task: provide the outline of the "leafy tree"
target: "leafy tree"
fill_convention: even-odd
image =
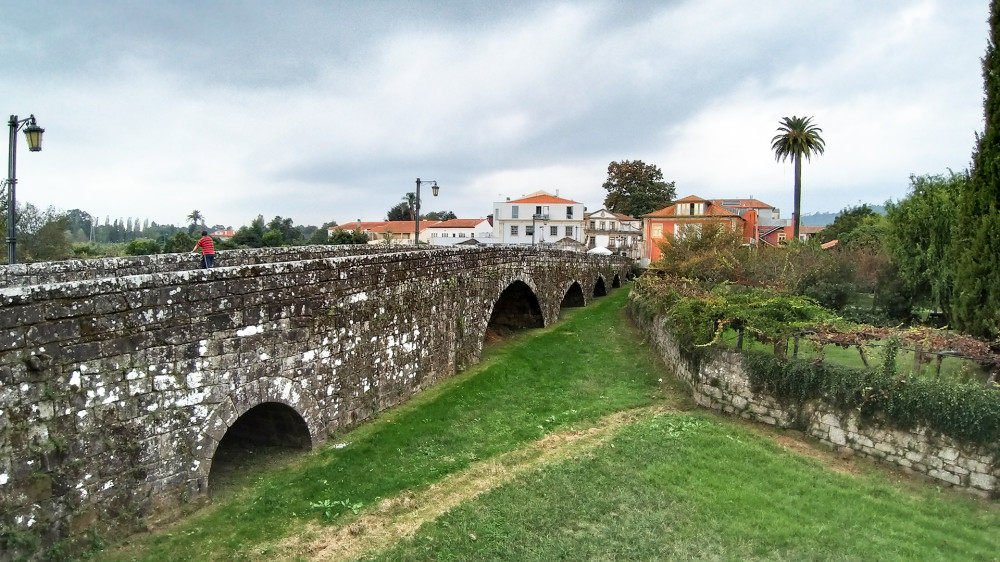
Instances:
[[[281,231],[276,229],[270,229],[265,232],[262,238],[262,243],[264,247],[278,247],[284,245],[285,241]]]
[[[433,211],[424,215],[422,219],[430,220],[445,221],[453,219],[458,219],[454,212],[450,211]]]
[[[603,203],[607,209],[634,217],[639,217],[666,206],[676,197],[675,182],[663,182],[663,173],[657,166],[644,164],[641,160],[627,161],[618,162],[614,161],[609,164],[603,188],[609,192]]]
[[[65,215],[57,214],[54,209],[50,208],[41,216],[42,224],[30,232],[25,232],[18,246],[18,254],[23,256],[25,262],[40,261],[50,261],[67,259],[72,256],[72,247],[71,238],[67,229],[68,222]]]
[[[238,229],[233,238],[233,242],[241,247],[259,248],[263,246],[263,236],[266,231],[264,220],[262,215],[258,215],[255,219],[252,220],[249,226],[242,226]]]
[[[1000,0],[991,0],[989,22],[990,34],[985,55],[982,60],[985,96],[984,105],[985,128],[982,135],[977,135],[971,170],[970,180],[962,193],[959,211],[957,242],[956,246],[961,252],[957,261],[954,289],[954,318],[956,326],[970,334],[992,339],[1000,335],[1000,268],[1000,210],[1000,167],[996,166],[1000,158],[1000,54],[997,50],[997,44],[1000,39]]]
[[[150,255],[160,253],[161,247],[159,243],[155,240],[139,238],[131,241],[125,246],[124,251],[126,255],[134,256],[139,255]]]
[[[163,247],[164,253],[180,253],[191,252],[197,240],[184,231],[182,230],[177,232],[167,240]]]
[[[801,212],[801,160],[803,156],[809,161],[812,154],[823,154],[825,149],[825,142],[819,134],[823,131],[812,123],[812,117],[801,117],[793,116],[784,118],[779,122],[778,133],[772,139],[772,149],[778,162],[790,157],[794,166],[794,200],[793,235],[795,239],[799,239]]]
[[[325,228],[316,228],[308,240],[308,244],[312,245],[316,245],[327,244],[329,241],[329,231]]]
[[[299,229],[295,227],[292,219],[279,216],[275,216],[267,225],[267,231],[277,231],[280,235],[280,241],[275,245],[294,245],[302,242],[303,236]],[[272,244],[275,241],[272,235],[271,240]],[[269,246],[270,244],[264,243]]]
[[[846,240],[850,239],[851,235],[862,223],[866,218],[878,215],[866,204],[863,205],[844,209],[836,217],[833,222],[818,233],[817,238],[819,242],[823,243],[835,240],[839,240],[841,245]]]
[[[911,186],[909,196],[897,203],[889,202],[886,207],[888,228],[885,234],[886,247],[897,268],[901,282],[913,299],[926,301],[944,313],[947,319],[951,319],[955,270],[953,259],[955,248],[954,236],[958,229],[957,216],[960,198],[969,181],[968,174],[952,174],[948,176],[911,176]]]
[[[317,232],[321,230],[313,225],[300,225],[295,227],[299,234],[299,243],[308,240]]]
[[[80,242],[84,242],[89,241],[93,229],[96,224],[96,220],[88,213],[79,209],[73,209],[66,212],[67,224],[67,228],[72,234],[75,241]]]
[[[391,221],[403,221],[412,220],[410,208],[406,202],[402,202],[389,209],[386,216],[386,220]]]
[[[347,230],[343,228],[336,228],[330,234],[328,244],[366,244],[370,241],[368,235],[358,229],[351,230]]]

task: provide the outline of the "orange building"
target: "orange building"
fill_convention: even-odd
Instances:
[[[646,254],[651,261],[657,261],[661,255],[659,244],[673,237],[684,236],[687,232],[700,231],[703,226],[709,224],[719,224],[742,233],[745,243],[755,238],[757,223],[755,210],[749,210],[741,216],[710,200],[700,198],[692,195],[678,200],[671,205],[643,216],[643,230]]]

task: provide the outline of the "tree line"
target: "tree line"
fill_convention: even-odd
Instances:
[[[42,210],[28,202],[19,204],[16,214],[18,262],[23,263],[81,258],[187,252],[191,251],[202,231],[233,230],[228,226],[220,224],[208,225],[204,216],[198,209],[187,215],[186,225],[161,224],[137,217],[115,218],[106,215],[103,221],[80,208],[62,212],[53,207]],[[216,249],[229,249],[330,244],[366,244],[370,237],[348,225],[329,231],[338,225],[335,219],[320,225],[296,225],[291,218],[275,216],[269,222],[259,215],[247,225],[240,226],[230,240],[216,239]],[[385,220],[412,220],[412,198],[389,209]],[[435,211],[420,215],[423,220],[446,220],[457,217],[450,211]],[[0,198],[0,231],[6,232],[7,198]]]

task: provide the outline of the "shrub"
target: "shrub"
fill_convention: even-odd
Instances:
[[[160,253],[161,249],[160,244],[154,240],[146,239],[135,239],[126,244],[124,251],[125,254],[131,256],[144,255],[148,255]]]
[[[882,420],[893,426],[907,429],[922,425],[966,443],[977,445],[995,445],[1000,438],[1000,388],[947,380],[901,376],[887,368],[890,363],[888,357],[878,369],[864,370],[804,360],[783,361],[769,353],[749,352],[743,354],[753,391],[766,393],[787,404],[801,404],[809,400],[822,399],[831,406],[844,412],[857,411],[867,420]]]

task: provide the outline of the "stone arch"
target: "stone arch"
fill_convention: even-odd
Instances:
[[[569,282],[567,287],[565,288],[563,298],[560,304],[560,308],[581,307],[586,305],[585,297],[581,286],[579,282],[574,280]]]
[[[512,331],[521,329],[545,327],[545,319],[535,287],[529,281],[518,278],[508,284],[493,302],[490,315],[485,331],[484,338],[489,339],[493,337],[503,337]]]
[[[594,286],[593,293],[593,297],[600,297],[607,296],[608,292],[605,283],[604,278],[601,274],[597,279]]]
[[[197,480],[196,492],[204,493],[208,491],[208,480],[218,447],[229,431],[248,413],[263,406],[263,410],[255,411],[266,416],[284,418],[277,423],[291,424],[301,430],[297,438],[304,449],[312,449],[321,444],[325,435],[319,405],[311,395],[305,392],[297,381],[284,377],[263,377],[256,380],[234,385],[232,393],[211,412],[196,438],[192,473]],[[233,382],[240,380],[237,374]],[[307,439],[309,443],[301,443]]]
[[[620,288],[621,286],[621,279],[620,275],[616,272],[614,275],[612,282],[612,288]]]

